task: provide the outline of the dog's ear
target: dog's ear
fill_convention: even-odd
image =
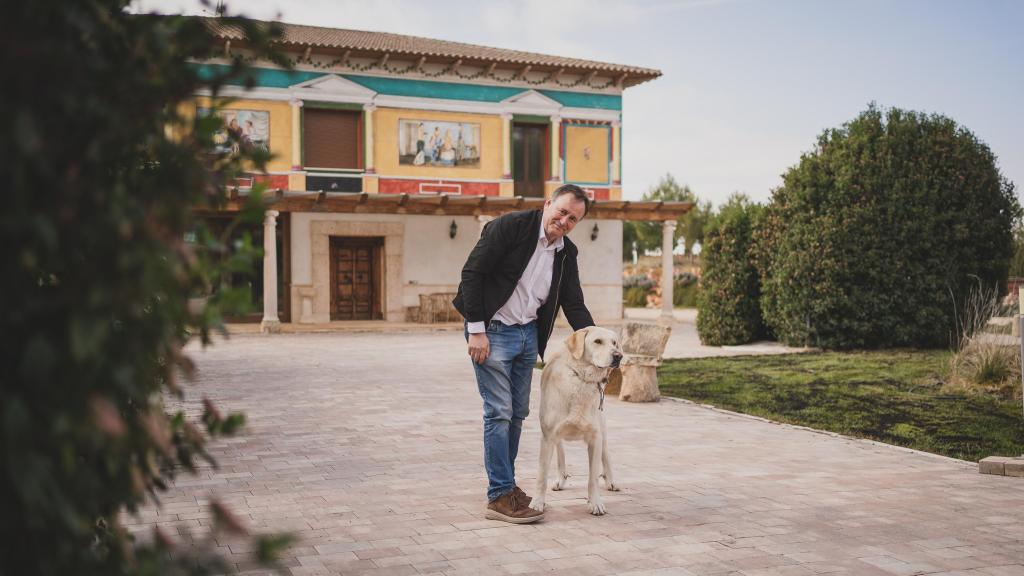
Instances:
[[[580,360],[584,353],[586,336],[589,329],[585,328],[573,333],[566,342],[567,349],[575,360]]]

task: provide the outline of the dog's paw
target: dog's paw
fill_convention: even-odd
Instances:
[[[607,512],[603,502],[600,498],[591,498],[588,507],[590,514],[598,516],[603,515]]]
[[[620,487],[613,481],[603,474],[599,477],[604,480],[607,490],[612,491],[619,491]]]
[[[545,503],[543,498],[538,497],[534,497],[531,502],[529,507],[539,512],[543,512],[545,508]]]
[[[567,480],[569,476],[568,474],[564,475],[565,476],[559,475],[551,488],[553,489],[551,490],[558,491],[562,490],[567,483]]]

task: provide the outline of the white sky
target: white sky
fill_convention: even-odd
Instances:
[[[757,201],[766,201],[781,182],[780,175],[814,145],[818,133],[852,119],[873,100],[881,106],[945,114],[968,128],[996,153],[1004,176],[1024,187],[1024,68],[1024,2],[1013,0],[851,0],[844,2],[813,0],[447,0],[443,3],[419,0],[249,0],[228,3],[229,11],[260,19],[279,19],[292,23],[390,32],[655,68],[664,72],[662,78],[625,90],[623,106],[623,196],[635,200],[666,172],[690,186],[699,197],[720,204],[734,191],[742,191]],[[198,0],[134,0],[133,11],[200,14],[204,9]]]

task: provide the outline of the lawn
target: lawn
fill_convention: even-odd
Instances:
[[[1024,430],[1019,387],[1014,398],[949,390],[944,387],[949,368],[950,352],[905,350],[901,351],[841,352],[667,360],[658,371],[661,393],[769,419],[908,447],[972,461],[992,455],[1018,456],[1024,453]]]

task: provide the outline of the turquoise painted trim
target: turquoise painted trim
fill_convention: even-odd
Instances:
[[[441,82],[408,79],[362,76],[342,74],[344,78],[381,94],[388,95],[497,103],[528,90],[521,88]],[[247,78],[251,77],[256,87],[283,88],[324,76],[329,73],[301,71],[288,71],[264,68],[252,68],[249,75],[232,79],[228,84],[244,86]],[[553,90],[537,90],[541,93],[565,106],[581,108],[612,110],[621,110],[621,96],[557,91]],[[190,64],[197,69],[201,78],[209,79],[218,74],[226,73],[229,69],[227,65],[209,64]]]
[[[484,102],[499,102],[523,92],[522,89],[493,86],[464,84],[379,77],[344,75],[349,80],[381,94],[396,96],[402,96]]]
[[[261,68],[252,68],[249,73],[232,79],[227,84],[242,86],[246,85],[246,80],[251,77],[256,87],[287,88],[296,84],[326,75],[322,73],[299,71],[290,71]],[[217,75],[227,73],[230,69],[228,65],[208,64],[190,64],[198,70],[199,78],[210,79]]]
[[[567,183],[579,185],[611,187],[613,185],[611,177],[611,162],[607,163],[606,172],[606,181],[600,182],[571,181],[567,179],[568,169],[568,159],[564,152],[567,150],[566,136],[568,127],[586,127],[607,129],[608,133],[606,140],[610,147],[611,141],[611,126],[607,125],[573,123],[571,124],[563,122],[561,131],[562,139],[561,143],[563,152],[562,165],[563,170],[562,179]],[[607,154],[611,155],[612,151],[610,148]]]
[[[615,110],[622,110],[622,97],[617,95],[592,94],[573,92],[567,92],[547,90],[538,90],[538,92],[558,102],[564,106],[583,108]]]

